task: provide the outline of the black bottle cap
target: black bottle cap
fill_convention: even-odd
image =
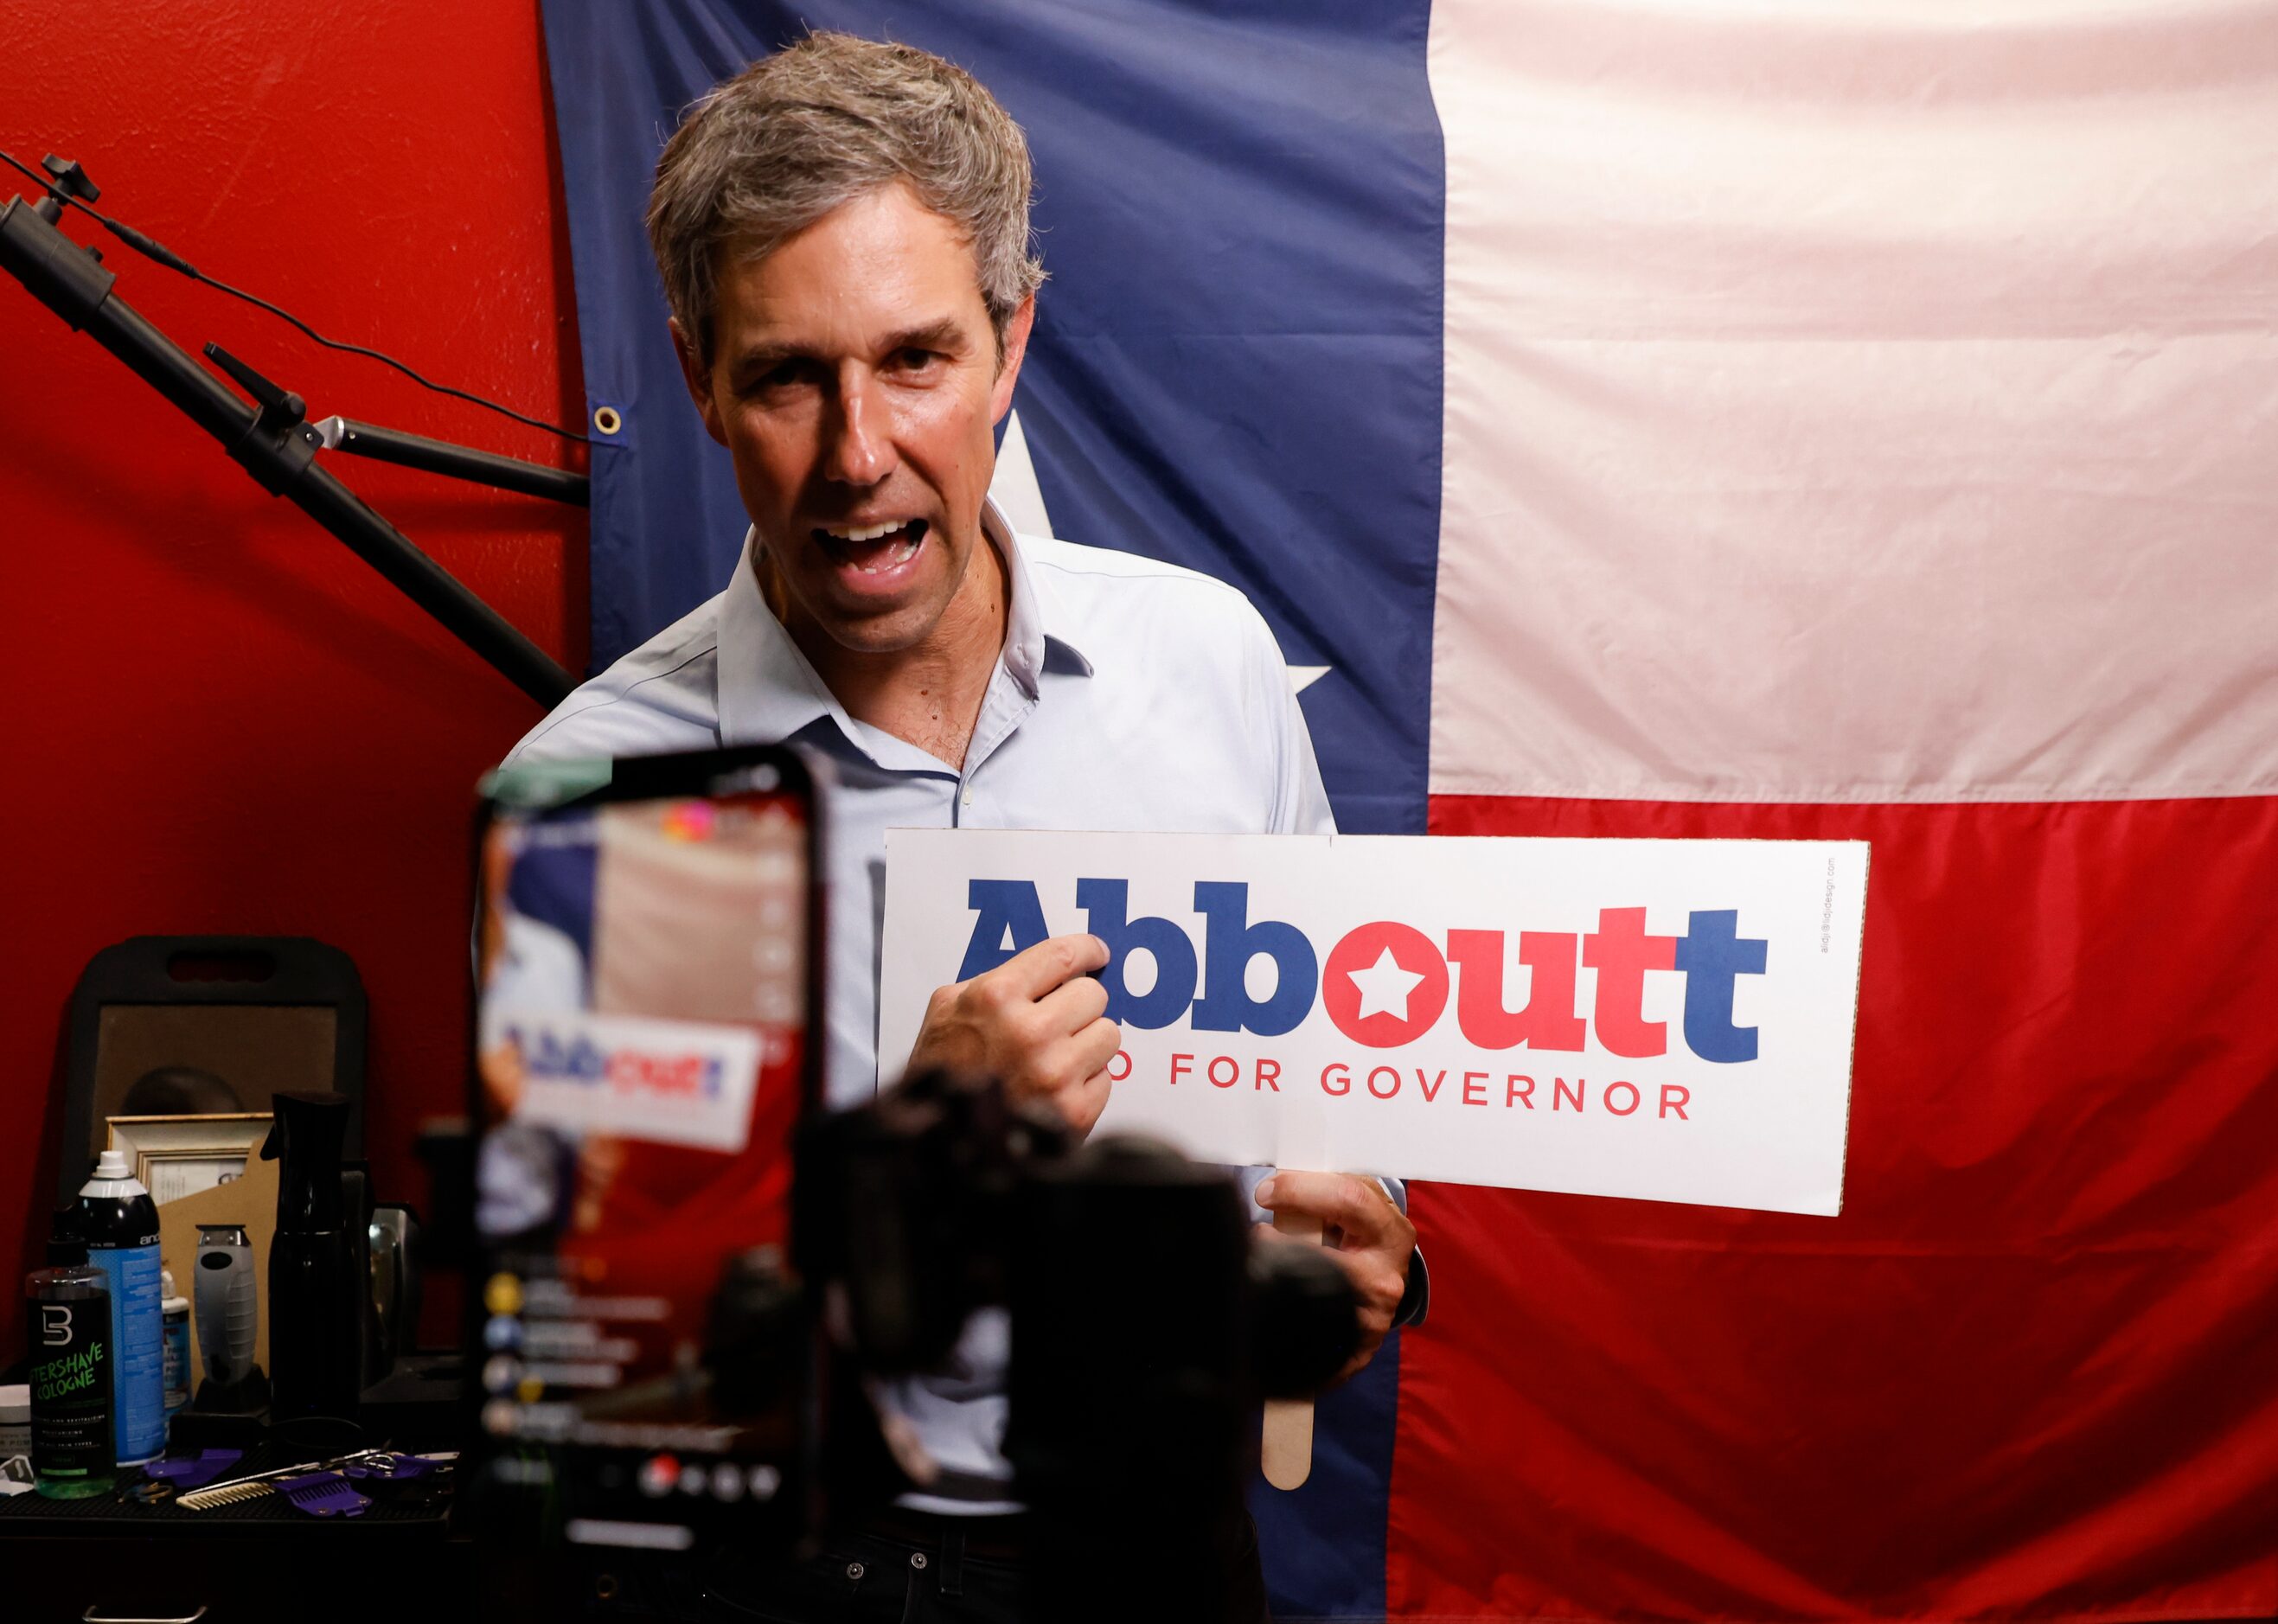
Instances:
[[[281,1160],[277,1226],[280,1232],[322,1232],[343,1228],[342,1147],[351,1102],[344,1094],[328,1091],[279,1092],[271,1099],[272,1127],[259,1153],[264,1160]]]

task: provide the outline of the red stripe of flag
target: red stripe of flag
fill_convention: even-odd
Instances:
[[[1869,840],[1873,846],[1844,1214],[1825,1219],[1449,1186],[1418,1186],[1414,1208],[1431,1257],[1435,1300],[1428,1324],[1404,1338],[1389,1527],[1387,1605],[1395,1616],[1790,1619],[2267,1617],[2278,1605],[2278,799],[1963,805],[1742,805],[1438,797],[1430,822],[1437,834]]]

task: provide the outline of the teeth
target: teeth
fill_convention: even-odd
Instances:
[[[855,566],[860,573],[875,573],[898,566],[914,555],[918,544],[916,540],[905,538],[886,554],[867,564]]]
[[[904,528],[908,521],[897,521],[868,527],[842,528],[838,527],[825,527],[827,534],[837,539],[848,542],[863,543],[879,539]]]

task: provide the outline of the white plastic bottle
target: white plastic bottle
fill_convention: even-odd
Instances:
[[[162,1378],[163,1401],[169,1422],[189,1400],[189,1300],[179,1293],[171,1270],[161,1269],[163,1339]]]

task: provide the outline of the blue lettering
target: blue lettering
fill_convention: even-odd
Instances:
[[[1247,923],[1247,884],[1203,881],[1194,887],[1195,908],[1205,917],[1205,970],[1201,999],[1193,1005],[1192,1025],[1197,1030],[1224,1031],[1245,1030],[1263,1035],[1278,1035],[1294,1029],[1311,1009],[1319,978],[1316,954],[1308,939],[1291,924],[1272,920]],[[1273,994],[1263,1002],[1250,999],[1244,983],[1250,964],[1261,954],[1273,959],[1277,974]]]
[[[956,979],[960,982],[998,967],[1014,955],[1047,939],[1048,932],[1035,884],[1031,881],[974,879],[968,885],[968,906],[979,915]]]
[[[1692,911],[1687,935],[1677,942],[1674,966],[1686,975],[1683,1026],[1686,1044],[1705,1062],[1729,1064],[1753,1061],[1758,1055],[1758,1029],[1739,1028],[1732,1024],[1735,979],[1739,974],[1763,974],[1767,963],[1768,940],[1737,937],[1737,910]]]
[[[1079,879],[1076,892],[1077,904],[1088,911],[1087,928],[1107,944],[1112,958],[1097,977],[1109,994],[1106,1018],[1150,1030],[1170,1025],[1186,1011],[1194,998],[1197,969],[1195,948],[1186,931],[1167,919],[1154,916],[1128,920],[1128,881],[1121,880]],[[1124,972],[1128,953],[1142,948],[1156,963],[1155,984],[1144,995],[1134,995],[1127,987]]]

